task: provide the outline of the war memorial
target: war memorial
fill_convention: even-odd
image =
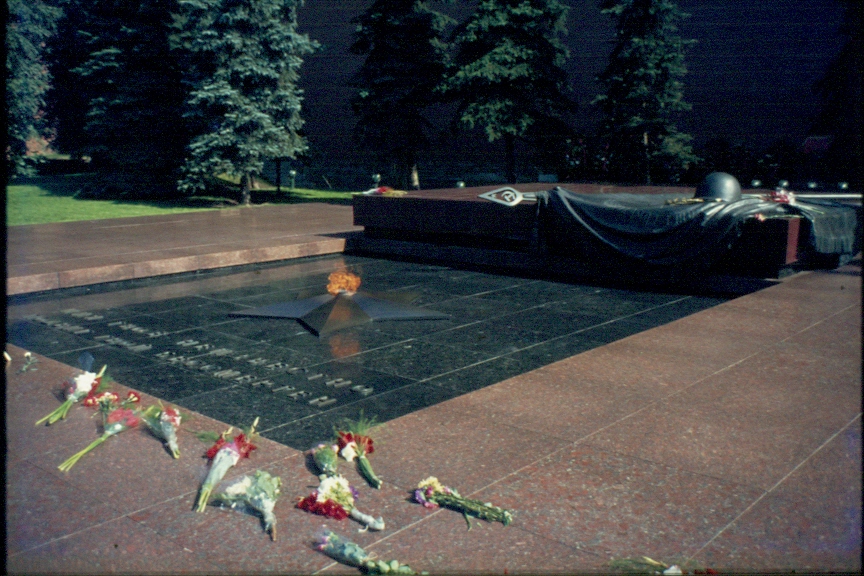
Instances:
[[[620,188],[561,183],[404,192],[383,188],[355,195],[353,207],[307,204],[188,215],[17,227],[9,230],[7,290],[7,567],[11,573],[261,573],[356,573],[315,548],[323,526],[376,556],[433,573],[592,573],[613,571],[627,559],[648,557],[666,569],[736,572],[860,571],[861,362],[860,203],[806,198],[785,191],[747,190],[720,173],[694,188]],[[185,417],[177,433],[180,457],[175,460],[152,433],[136,429],[118,435],[63,473],[56,465],[98,435],[92,411],[78,404],[59,423],[33,425],[63,401],[62,383],[75,375],[83,353],[106,367],[115,391],[135,390],[145,403],[176,407]],[[316,516],[296,507],[322,472],[309,451],[333,437],[334,428],[364,415],[374,418],[375,453],[369,458],[384,485],[374,491],[345,460],[338,469],[358,490],[357,507],[384,521],[383,529],[358,532],[359,523]],[[195,501],[209,465],[200,433],[243,429],[256,421],[257,449],[228,472],[226,480],[264,469],[281,478],[281,495],[275,507],[280,538],[267,539],[256,516],[213,505],[196,514]],[[432,476],[468,497],[508,510],[513,518],[504,525],[420,505],[411,497],[419,481]]]

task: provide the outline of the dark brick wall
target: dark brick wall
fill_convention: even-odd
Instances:
[[[760,147],[782,137],[801,142],[819,103],[811,88],[842,45],[837,33],[843,12],[838,0],[680,0],[680,6],[691,15],[682,28],[683,36],[698,41],[688,54],[685,97],[693,106],[692,113],[682,119],[679,126],[693,135],[698,145],[715,136]],[[320,52],[306,59],[302,72],[306,96],[304,116],[312,148],[325,156],[350,161],[361,157],[350,135],[354,120],[349,104],[351,76],[363,60],[348,51],[354,26],[350,22],[371,3],[358,0],[307,0],[300,13],[301,28],[324,45]],[[598,90],[593,78],[606,64],[612,32],[610,20],[600,13],[597,0],[570,0],[570,31],[565,40],[571,51],[569,64],[574,90],[580,104],[579,125],[585,129],[595,120],[590,102]],[[441,8],[459,17],[467,13],[472,2],[459,2]]]

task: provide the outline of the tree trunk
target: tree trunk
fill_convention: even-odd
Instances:
[[[246,173],[241,178],[241,204],[245,206],[251,205],[251,190],[252,178],[250,174]]]
[[[645,177],[647,185],[652,185],[651,176],[651,166],[649,144],[649,136],[647,131],[643,133],[643,141],[645,156]]]
[[[514,136],[510,134],[505,134],[504,138],[505,146],[505,157],[506,167],[505,165],[507,184],[516,184],[515,161],[515,147]]]

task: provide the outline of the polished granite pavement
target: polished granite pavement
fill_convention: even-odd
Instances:
[[[315,203],[283,205],[267,205],[180,214],[17,226],[6,228],[7,270],[6,285],[7,295],[20,294],[144,278],[342,252],[348,238],[362,228],[353,225],[352,206]]]
[[[312,547],[316,532],[324,525],[384,558],[395,558],[432,573],[606,573],[611,559],[640,556],[728,572],[861,573],[861,259],[838,270],[801,273],[765,289],[731,299],[694,295],[641,296],[606,287],[592,296],[589,287],[568,285],[564,293],[541,300],[570,320],[590,316],[569,306],[576,301],[614,303],[614,322],[597,328],[608,343],[581,351],[569,349],[568,335],[522,351],[509,349],[512,325],[500,320],[483,338],[434,340],[433,344],[487,357],[490,361],[454,373],[421,375],[429,356],[401,368],[360,340],[332,344],[371,353],[387,379],[441,378],[434,388],[464,392],[397,417],[399,395],[394,392],[379,407],[394,410],[392,419],[375,432],[377,452],[370,459],[385,483],[380,492],[365,487],[351,466],[341,468],[360,493],[358,507],[386,519],[385,531],[360,533],[354,521],[333,522],[293,508],[317,483],[302,451],[264,437],[250,459],[233,469],[228,479],[263,468],[283,478],[283,496],[276,508],[280,538],[271,543],[255,517],[211,506],[204,515],[191,510],[207,465],[196,432],[225,430],[227,421],[192,412],[180,433],[181,459],[173,460],[158,441],[142,430],[128,431],[104,444],[65,474],[56,465],[98,436],[97,426],[86,409],[77,406],[66,421],[50,427],[32,425],[58,405],[57,390],[74,371],[75,344],[120,355],[107,361],[121,392],[128,384],[121,360],[143,355],[138,339],[160,329],[131,318],[170,316],[169,302],[205,324],[246,298],[250,306],[267,302],[274,283],[291,295],[313,288],[300,278],[326,276],[325,257],[231,273],[196,273],[167,283],[159,279],[126,281],[121,290],[82,287],[65,291],[62,309],[50,301],[57,294],[10,301],[10,327],[28,314],[63,323],[28,322],[30,339],[49,334],[34,369],[22,372],[24,349],[8,343],[12,364],[6,367],[6,555],[8,573],[358,573],[327,558]],[[409,501],[411,489],[430,473],[469,496],[513,510],[511,526],[476,522],[469,532],[461,515],[445,510],[429,511]],[[498,285],[487,295],[477,283],[485,274],[421,266],[423,280],[447,284],[447,274],[464,274],[464,297],[473,303],[463,321],[492,321],[507,308],[520,288],[540,290],[534,279],[489,276]],[[293,359],[324,360],[304,366],[344,365],[353,370],[372,370],[298,330],[284,338],[307,342]],[[403,271],[375,270],[374,261],[346,257],[345,265],[358,267],[384,290],[415,286]],[[97,347],[79,331],[108,309],[138,312],[119,321]],[[488,375],[484,366],[534,350],[519,361],[538,368],[525,372],[505,363]],[[430,287],[425,305],[445,312],[446,300]],[[398,340],[398,331],[382,323],[363,328]],[[155,395],[144,394],[144,404],[169,400],[169,385]],[[260,346],[289,347],[264,329]],[[628,307],[650,319],[646,324],[623,317]],[[551,314],[537,324],[561,334]],[[445,333],[429,323],[422,339]],[[225,339],[248,338],[231,330],[221,330]],[[235,388],[250,396],[255,387],[246,383]],[[509,289],[508,301],[489,296]],[[517,342],[537,334],[516,331]],[[165,303],[159,310],[149,304],[154,298]]]
[[[468,271],[447,267],[350,256],[328,256],[268,267],[266,276],[253,272],[148,280],[143,287],[127,282],[121,289],[82,296],[60,292],[12,298],[8,307],[7,342],[74,366],[82,350],[92,353],[98,365],[108,364],[110,375],[129,386],[237,427],[260,417],[263,436],[303,451],[326,437],[340,420],[364,412],[384,422],[722,303],[727,297],[646,292]],[[231,313],[326,293],[329,272],[348,270],[362,278],[361,291],[416,295],[414,306],[447,314],[441,319],[378,321],[318,338],[295,320],[236,316]]]

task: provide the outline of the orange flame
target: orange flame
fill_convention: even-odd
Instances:
[[[359,287],[361,283],[360,277],[349,272],[341,271],[331,273],[328,278],[329,282],[327,286],[327,292],[335,296],[340,293],[346,293],[350,295],[355,293]]]

